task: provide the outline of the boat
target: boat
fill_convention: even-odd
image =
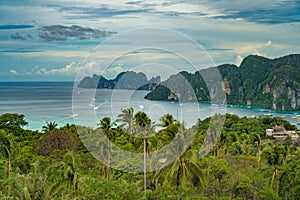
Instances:
[[[270,113],[264,113],[263,116],[274,116]]]

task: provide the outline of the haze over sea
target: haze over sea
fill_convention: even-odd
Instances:
[[[153,101],[145,100],[144,97],[149,91],[145,91],[96,89],[95,98],[85,97],[84,91],[90,91],[93,89],[83,89],[82,98],[90,98],[81,103],[89,102],[89,106],[95,113],[98,121],[104,117],[111,117],[114,121],[123,108],[133,107],[135,111],[142,110],[148,114],[153,121],[157,121],[163,115],[167,113],[172,114],[175,118],[186,122],[188,126],[195,124],[198,118],[204,119],[219,111],[222,113],[233,113],[242,116],[251,117],[265,115],[279,116],[284,118],[296,125],[298,121],[296,116],[300,114],[300,111],[286,112],[276,112],[267,109],[229,105],[225,106],[212,105],[208,103],[175,102],[159,101]],[[46,121],[51,122],[55,121],[60,127],[67,123],[71,124],[75,123],[73,117],[78,117],[77,124],[93,127],[95,128],[97,124],[93,123],[95,115],[82,119],[78,115],[72,108],[73,82],[0,82],[0,114],[9,113],[15,113],[24,114],[29,124],[24,129],[41,130]],[[81,105],[77,101],[76,108],[86,108],[86,105]]]

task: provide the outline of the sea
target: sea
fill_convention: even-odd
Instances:
[[[87,126],[94,128],[98,126],[99,121],[104,117],[110,117],[112,121],[116,121],[122,110],[130,107],[134,108],[135,112],[142,111],[146,113],[152,121],[158,124],[160,117],[167,113],[172,114],[175,119],[182,121],[188,126],[195,125],[198,119],[202,120],[217,113],[225,114],[226,113],[235,114],[241,117],[278,116],[283,118],[300,128],[299,123],[300,111],[285,112],[249,106],[218,104],[191,102],[155,101],[145,100],[144,96],[150,91],[138,90],[95,89],[90,89],[76,88],[74,82],[0,82],[0,115],[6,113],[15,113],[24,114],[28,125],[24,127],[25,129],[38,130],[42,130],[42,127],[48,122],[53,122],[57,123],[59,127],[68,124],[73,124]]]

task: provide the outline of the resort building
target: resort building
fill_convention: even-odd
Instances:
[[[296,131],[288,131],[282,126],[276,126],[271,129],[266,129],[266,136],[270,136],[274,138],[277,141],[279,141],[283,143],[287,142],[285,140],[289,135],[291,139],[291,144],[299,145],[300,138]]]

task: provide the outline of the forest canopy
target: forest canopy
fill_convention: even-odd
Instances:
[[[218,115],[202,120],[198,120],[197,124],[189,128],[185,127],[184,123],[177,121],[169,114],[162,116],[159,123],[154,123],[144,112],[136,112],[131,108],[122,110],[116,123],[111,121],[109,117],[101,119],[96,129],[68,124],[62,127],[57,127],[56,122],[46,123],[42,131],[25,130],[23,126],[27,124],[25,116],[18,114],[4,114],[0,116],[0,146],[1,150],[0,165],[0,197],[11,199],[170,199],[300,199],[300,151],[298,147],[288,142],[279,142],[266,135],[266,129],[279,125],[289,130],[297,130],[297,128],[289,122],[278,117],[267,117],[249,118],[226,114],[223,128],[215,143],[204,156],[200,156],[200,151],[207,134],[211,131],[210,124],[213,117],[222,118],[222,116]],[[126,172],[109,167],[110,155],[103,152],[106,164],[101,162],[93,157],[81,141],[82,134],[92,137],[100,132],[103,133],[110,142],[127,151],[142,153],[146,156],[168,144],[176,137],[184,139],[192,134],[196,135],[192,143],[178,155],[170,165],[144,173]],[[151,131],[151,137],[134,137],[138,133],[149,134]],[[135,161],[129,160],[122,164],[129,168]],[[100,145],[98,150],[104,149]]]

